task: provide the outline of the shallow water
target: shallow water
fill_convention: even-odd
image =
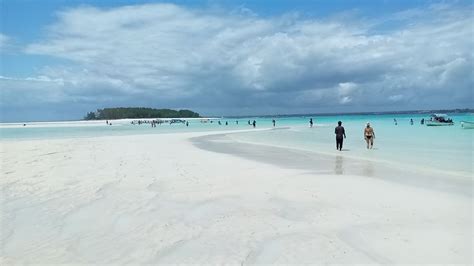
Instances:
[[[397,167],[393,164],[378,163],[371,160],[349,158],[345,155],[349,153],[331,155],[291,148],[282,148],[273,146],[244,143],[244,145],[233,140],[236,134],[232,133],[221,134],[196,137],[192,139],[193,144],[202,149],[225,154],[229,154],[241,157],[255,161],[258,161],[284,168],[305,170],[305,173],[316,176],[321,174],[338,175],[348,174],[352,175],[378,179],[388,182],[427,189],[451,193],[458,195],[472,196],[472,180],[467,178],[458,178],[448,175],[444,172],[436,171],[416,171],[419,169],[406,167]]]
[[[474,120],[473,116],[468,114],[451,116],[455,122],[455,126],[431,127],[419,124],[423,116],[417,115],[406,115],[392,116],[388,115],[370,116],[349,116],[316,118],[317,125],[312,128],[303,124],[296,124],[287,130],[275,130],[268,132],[252,132],[232,135],[235,140],[295,148],[326,153],[337,154],[335,143],[334,129],[338,120],[343,121],[347,137],[344,141],[343,153],[347,156],[377,160],[401,164],[397,167],[411,166],[419,168],[434,169],[464,176],[472,177],[473,163],[473,142],[474,130],[462,129],[459,122],[463,120]],[[370,121],[376,136],[373,150],[367,150],[363,132],[366,121]],[[395,116],[399,125],[394,125],[393,120]],[[410,118],[414,118],[414,125],[410,124]]]
[[[429,118],[426,114],[382,115],[362,115],[316,116],[312,117],[315,123],[314,127],[310,128],[308,123],[310,116],[295,116],[275,118],[277,127],[285,129],[266,131],[244,132],[231,135],[234,140],[242,142],[249,142],[279,146],[333,154],[339,153],[335,149],[334,128],[339,120],[343,121],[347,136],[344,143],[343,155],[400,164],[398,167],[416,167],[422,169],[442,171],[472,178],[473,162],[473,138],[474,130],[461,129],[460,121],[465,120],[474,121],[474,114],[465,114],[451,114],[456,125],[441,127],[428,127],[420,124],[421,118]],[[188,132],[199,132],[244,129],[253,128],[246,122],[256,120],[257,128],[272,127],[272,118],[250,117],[248,118],[225,118],[219,119],[223,125],[218,125],[217,120],[212,123],[202,123],[198,120],[189,120],[189,128],[182,124],[165,124],[152,128],[149,124],[131,125],[129,121],[118,121],[112,120],[113,126],[106,125],[104,121],[43,123],[27,123],[26,127],[21,124],[0,124],[0,140],[50,139],[145,134],[154,134]],[[374,150],[367,150],[365,141],[363,137],[363,130],[366,122],[371,122],[376,134]],[[398,122],[398,126],[393,123],[394,117]],[[410,119],[414,119],[414,125],[410,125]]]

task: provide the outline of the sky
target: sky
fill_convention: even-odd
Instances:
[[[141,107],[190,109],[206,116],[358,112],[467,108],[473,108],[474,9],[472,1],[398,1],[246,0],[156,1],[134,0],[0,0],[0,122],[81,119],[87,112],[106,107]]]

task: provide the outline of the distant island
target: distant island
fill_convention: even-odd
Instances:
[[[119,107],[117,108],[109,108],[99,109],[95,112],[89,112],[84,118],[84,120],[109,120],[114,119],[137,118],[197,118],[201,116],[198,113],[188,110],[157,109],[152,108],[136,107]]]

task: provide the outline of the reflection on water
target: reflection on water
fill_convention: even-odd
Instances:
[[[374,165],[372,161],[368,160],[364,160],[362,169],[362,173],[364,176],[373,177],[374,175]]]
[[[339,155],[336,156],[335,165],[335,174],[338,175],[342,175],[344,173],[343,162],[343,156]]]
[[[355,174],[364,176],[371,177],[375,176],[375,171],[373,162],[369,160],[345,161],[344,156],[340,155],[335,156],[334,171],[335,175],[342,175],[346,173],[349,174]]]

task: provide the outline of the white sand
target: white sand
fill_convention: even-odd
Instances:
[[[236,263],[240,264],[273,263],[451,263],[472,264],[473,233],[472,228],[473,210],[472,195],[463,194],[388,181],[379,173],[370,176],[346,170],[337,173],[292,169],[230,155],[199,149],[190,142],[188,138],[211,133],[188,133],[136,136],[127,136],[41,141],[10,141],[1,143],[1,264],[110,263],[114,264],[175,263]]]

